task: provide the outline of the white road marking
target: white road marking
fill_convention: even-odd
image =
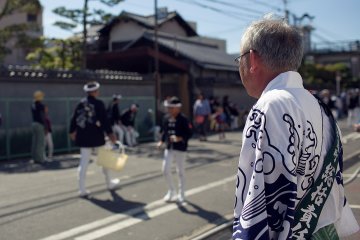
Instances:
[[[96,239],[103,236],[107,235],[125,228],[141,222],[150,218],[153,218],[160,215],[178,208],[176,204],[165,204],[163,200],[158,200],[149,204],[144,207],[140,207],[132,209],[121,214],[117,214],[86,224],[73,228],[63,232],[46,237],[40,240],[61,240],[75,236],[88,231],[94,230],[94,231],[88,234],[75,238],[78,240]],[[195,188],[186,191],[186,196],[190,196],[222,185],[232,181],[235,182],[235,176],[233,176]],[[107,227],[96,230],[95,229],[99,228],[105,226]],[[118,222],[114,224],[109,226],[106,226],[113,223]],[[140,216],[134,216],[142,213]],[[128,218],[132,216],[134,218]]]
[[[348,178],[353,176],[353,174],[343,174],[343,175],[344,178]],[[359,179],[360,175],[360,174],[358,174],[357,176]]]
[[[139,223],[145,220],[148,220],[154,218],[158,216],[166,213],[173,210],[177,209],[179,207],[174,203],[173,203],[148,212],[146,212],[135,218],[131,218],[118,223],[116,223],[106,227],[100,229],[89,233],[85,235],[75,238],[75,240],[93,240],[98,239],[105,236],[131,226]]]
[[[60,240],[75,236],[84,232],[92,230],[112,223],[118,221],[119,221],[130,216],[133,216],[138,214],[148,209],[150,209],[158,207],[164,204],[163,200],[159,200],[149,204],[144,207],[138,207],[127,211],[121,214],[115,214],[106,218],[102,219],[86,224],[82,225],[66,231],[41,239],[42,240]]]
[[[351,159],[356,156],[360,155],[360,150],[356,151],[351,153],[351,154],[344,156],[343,162],[344,162]]]
[[[341,138],[343,144],[345,144],[350,140],[355,140],[360,138],[360,133],[354,132],[352,133],[351,133]],[[344,158],[343,160],[344,162],[358,155],[360,155],[360,150],[353,152],[350,154],[346,156],[344,154]]]
[[[356,209],[360,209],[360,205],[350,205],[350,208]]]

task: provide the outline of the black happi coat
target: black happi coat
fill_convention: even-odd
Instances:
[[[110,124],[108,120],[104,103],[92,96],[88,96],[87,98],[82,99],[75,109],[73,116],[71,120],[70,129],[70,133],[76,132],[76,138],[75,142],[77,146],[82,147],[96,147],[101,146],[105,144],[105,138],[104,133],[110,134],[112,131]]]
[[[45,105],[40,101],[36,101],[32,103],[31,109],[33,121],[41,124],[45,126]]]
[[[121,121],[123,125],[127,127],[129,126],[134,127],[135,125],[135,120],[137,113],[136,111],[132,112],[130,108],[125,110],[124,110],[121,115]]]
[[[109,107],[107,111],[108,111],[108,116],[111,126],[116,125],[114,124],[118,124],[119,121],[121,116],[120,115],[118,103],[116,103],[112,102]]]
[[[188,142],[192,135],[192,126],[188,119],[181,113],[176,117],[175,121],[171,121],[171,119],[170,115],[166,115],[163,120],[162,129],[162,141],[166,143],[167,149],[172,149],[180,151],[185,151],[187,150]],[[174,135],[182,137],[183,139],[182,141],[173,143],[170,142],[170,135]]]

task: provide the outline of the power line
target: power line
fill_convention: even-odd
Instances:
[[[254,13],[263,14],[263,12],[253,9],[242,6],[235,4],[219,0],[205,0],[207,1],[220,4],[224,6],[229,6],[234,7],[240,10],[249,11]]]
[[[328,36],[334,39],[340,39],[343,37],[339,35],[323,28],[316,25],[315,24],[315,29],[320,31],[322,32]]]
[[[315,32],[313,32],[312,35],[316,37],[326,43],[331,43],[333,42],[327,39],[327,38],[322,36]]]
[[[209,33],[204,33],[208,35],[217,34],[231,32],[235,30],[239,30],[237,29],[242,28],[246,26],[245,24],[243,25],[241,25],[227,29],[220,31],[213,32]]]
[[[220,25],[224,26],[224,22],[216,21],[212,21],[208,19],[196,17],[197,21],[202,20],[200,21],[209,23],[213,24]],[[226,25],[229,26],[235,26],[237,23],[233,21],[230,23],[226,22]]]
[[[221,9],[214,7],[210,6],[197,2],[193,0],[175,0],[177,1],[186,2],[190,4],[197,5],[201,7],[227,16],[230,17],[242,20],[249,21],[249,17],[247,16],[239,15],[239,13],[230,11],[225,11]],[[247,19],[242,18],[244,17],[248,17]]]

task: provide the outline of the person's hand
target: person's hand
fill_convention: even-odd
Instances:
[[[174,143],[178,142],[183,141],[183,138],[181,136],[171,135],[170,138],[170,142]]]
[[[116,140],[116,136],[112,133],[108,135],[109,138],[112,143],[112,144],[116,144],[117,138]]]
[[[72,132],[74,133],[70,133],[70,139],[73,141],[75,141],[76,137],[76,132]]]
[[[356,124],[353,125],[355,131],[358,132],[360,132],[360,123]]]
[[[159,141],[156,146],[157,149],[161,149],[161,148],[163,144],[163,142],[161,141]]]

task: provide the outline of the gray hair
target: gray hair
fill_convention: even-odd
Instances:
[[[304,47],[302,33],[296,28],[290,25],[283,19],[281,19],[273,14],[264,15],[264,18],[251,24],[246,30],[242,38],[242,52],[248,51],[251,49],[256,51],[261,57],[264,63],[267,67],[275,72],[279,72],[292,71],[296,70],[300,67],[303,55]]]

